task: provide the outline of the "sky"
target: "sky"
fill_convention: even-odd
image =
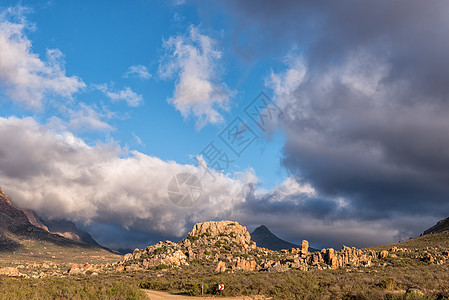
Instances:
[[[45,218],[71,220],[91,233],[98,242],[113,249],[143,247],[165,239],[176,240],[183,238],[196,222],[230,219],[240,222],[251,230],[263,223],[281,238],[297,244],[306,238],[314,248],[348,245],[362,247],[391,243],[418,235],[449,214],[449,154],[449,40],[449,4],[445,1],[343,1],[334,2],[306,1],[185,1],[181,0],[163,1],[140,0],[126,1],[20,1],[4,0],[0,7],[0,185],[18,206],[32,209]],[[177,203],[179,195],[188,195],[189,205]],[[173,193],[173,184],[180,184],[182,191]],[[181,184],[183,178],[191,180],[187,186]]]

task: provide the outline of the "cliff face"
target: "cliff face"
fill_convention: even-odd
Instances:
[[[18,209],[13,206],[11,201],[9,197],[3,192],[0,187],[0,227],[5,229],[14,231],[18,230],[23,227],[29,226],[30,224],[26,215],[23,211]]]
[[[0,251],[8,251],[17,249],[23,247],[26,242],[30,240],[49,242],[59,245],[75,245],[86,244],[99,246],[88,234],[77,230],[76,225],[70,222],[63,221],[62,225],[68,225],[64,227],[60,224],[56,224],[49,222],[48,226],[41,221],[32,211],[26,210],[22,210],[14,206],[13,203],[0,187]],[[65,231],[51,230],[59,228],[68,229],[69,227],[72,231]]]

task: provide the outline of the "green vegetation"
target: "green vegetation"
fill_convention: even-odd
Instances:
[[[273,299],[449,299],[449,233],[425,236],[393,245],[374,247],[375,251],[388,250],[389,256],[375,261],[372,267],[346,267],[335,270],[324,270],[312,269],[308,271],[292,270],[284,272],[251,272],[237,271],[221,273],[215,273],[216,262],[194,259],[190,261],[190,265],[172,269],[163,263],[146,271],[113,272],[96,274],[89,271],[87,275],[64,275],[64,277],[45,277],[40,279],[13,278],[0,276],[0,299],[145,299],[142,289],[152,289],[187,295],[199,296],[204,291],[205,296],[237,296],[264,295]],[[43,272],[47,276],[56,271],[60,275],[70,268],[68,264],[52,264],[50,259],[46,268],[42,266],[32,270],[23,266],[17,268],[31,276]],[[228,258],[228,247],[238,247],[218,240],[210,254],[215,256],[216,250],[225,251],[221,259],[229,267],[232,262]],[[224,284],[226,288],[221,294],[217,292],[217,284]],[[273,253],[270,257],[274,260],[281,260],[281,253]],[[248,257],[244,253],[235,256]],[[15,255],[9,255],[11,262]],[[0,265],[6,266],[6,259]],[[56,249],[48,249],[52,252]]]
[[[117,278],[110,276],[104,276],[92,277],[86,276],[84,277],[54,278],[32,279],[21,279],[0,277],[0,298],[3,299],[130,299],[147,299],[143,291],[139,289],[138,285],[134,283],[132,279],[124,278]]]
[[[201,294],[201,283],[203,286],[205,295],[217,295],[217,284],[225,284],[226,288],[223,292],[223,296],[256,295],[263,295],[277,299],[414,299],[421,299],[405,293],[409,287],[417,287],[425,293],[425,299],[449,299],[449,267],[423,263],[418,266],[412,264],[402,267],[395,267],[391,266],[370,268],[350,268],[335,270],[316,270],[306,271],[292,270],[280,273],[260,272],[241,272],[216,274],[209,268],[192,266],[182,269],[169,269],[162,276],[148,273],[143,277],[139,285],[143,288],[166,291],[176,293],[197,296]]]
[[[164,264],[159,264],[161,265],[156,266],[156,270],[161,270],[169,268],[168,267],[168,266]]]
[[[189,240],[193,243],[194,242],[198,240],[200,238],[197,236],[190,236],[190,235],[186,238]]]
[[[162,253],[163,251],[164,253],[164,249],[162,247],[160,248],[156,248],[154,251],[154,255],[157,255]]]

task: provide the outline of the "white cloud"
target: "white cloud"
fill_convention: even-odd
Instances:
[[[113,101],[111,102],[125,101],[128,105],[132,107],[136,107],[142,104],[143,100],[143,96],[134,92],[128,87],[122,90],[112,90],[105,84],[101,85],[95,85],[95,87],[99,89],[101,91],[108,97]]]
[[[25,32],[28,25],[23,16],[18,16],[19,22],[12,22],[8,21],[8,15],[18,13],[11,9],[1,12],[0,18],[0,86],[11,100],[20,102],[31,108],[37,108],[41,107],[44,96],[56,96],[68,98],[72,97],[74,93],[85,87],[85,83],[79,78],[75,76],[68,77],[65,72],[63,55],[58,49],[48,49],[46,55],[46,61],[43,61],[38,54],[32,52],[32,44]]]
[[[219,64],[222,54],[216,47],[216,41],[209,37],[200,33],[198,27],[190,27],[189,36],[178,36],[169,38],[164,44],[166,54],[159,68],[159,73],[162,79],[177,78],[176,85],[173,98],[169,100],[181,113],[186,118],[191,115],[197,118],[196,126],[199,130],[208,123],[214,124],[220,122],[224,119],[218,110],[228,110],[230,99],[233,93],[225,84],[220,82],[219,71]]]
[[[127,71],[124,75],[125,78],[134,77],[136,77],[142,79],[148,79],[152,77],[152,76],[148,71],[147,67],[142,65],[136,65],[129,67]]]
[[[17,205],[34,210],[48,217],[66,218],[75,221],[110,224],[157,236],[184,236],[195,222],[225,219],[236,220],[249,226],[264,224],[291,237],[298,237],[321,241],[323,246],[336,245],[341,242],[365,245],[385,241],[394,241],[398,234],[392,223],[350,220],[338,217],[342,209],[338,200],[317,199],[317,193],[310,185],[298,182],[292,178],[287,178],[282,184],[270,191],[255,190],[257,179],[251,170],[237,174],[232,177],[211,171],[213,178],[201,167],[180,164],[173,161],[167,161],[135,151],[128,152],[113,142],[91,145],[67,131],[57,132],[39,124],[32,118],[0,118],[0,140],[9,142],[0,144],[0,184],[5,192],[9,194]],[[184,171],[200,177],[203,190],[200,200],[191,208],[180,208],[172,204],[168,198],[167,185],[172,177]],[[370,233],[363,240],[363,232]],[[200,166],[205,162],[200,159]]]
[[[69,130],[78,132],[93,131],[110,131],[114,129],[113,127],[104,121],[104,119],[108,119],[112,117],[113,113],[108,111],[104,112],[99,110],[96,106],[90,106],[83,103],[79,103],[77,109],[64,108],[64,113],[67,115],[68,121],[64,121],[56,116],[51,117],[48,126],[55,129],[60,130]]]
[[[252,177],[233,179],[214,172],[215,179],[198,167],[191,165],[182,165],[172,161],[167,161],[135,151],[128,153],[113,142],[91,146],[67,131],[55,132],[39,124],[32,118],[19,119],[12,117],[0,119],[0,139],[9,142],[0,144],[0,183],[19,206],[33,209],[50,217],[64,217],[72,220],[86,222],[100,222],[117,224],[126,228],[137,229],[145,232],[180,236],[190,229],[186,226],[187,222],[228,217],[237,203],[244,201],[249,190],[248,182]],[[195,207],[184,209],[177,207],[170,202],[167,193],[167,185],[171,178],[180,172],[189,172],[199,177],[203,187],[203,195]]]

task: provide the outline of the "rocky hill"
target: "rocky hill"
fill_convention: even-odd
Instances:
[[[437,222],[437,224],[430,228],[424,231],[423,235],[430,234],[439,233],[447,231],[449,231],[449,218],[447,218]]]
[[[121,257],[113,253],[109,250],[94,244],[88,244],[81,240],[70,239],[59,233],[52,233],[52,223],[48,226],[44,224],[33,214],[22,210],[14,206],[13,201],[0,189],[0,264],[4,261],[10,262],[14,260],[19,261],[29,261],[48,260],[53,262],[62,261],[89,261],[97,256],[99,261],[104,260],[116,260]]]
[[[278,237],[271,232],[265,225],[261,225],[254,230],[251,234],[251,238],[259,247],[263,247],[271,250],[278,251],[286,249],[286,250],[294,248],[298,248],[302,246],[300,246],[283,240]],[[312,252],[318,251],[317,249],[311,248],[309,246],[309,251]]]
[[[33,211],[27,210],[23,210],[31,224],[32,224],[49,232],[55,234],[57,234],[73,241],[90,245],[102,247],[98,242],[93,239],[91,235],[87,232],[79,229],[73,222],[62,219],[58,219],[52,220],[42,218],[36,215]]]
[[[232,221],[223,221],[217,222],[211,222],[197,223],[189,233],[187,237],[181,241],[176,243],[170,241],[162,242],[144,249],[136,249],[131,253],[125,255],[124,259],[118,263],[117,270],[141,270],[155,268],[181,267],[193,264],[213,265],[216,272],[224,272],[230,270],[255,271],[263,270],[268,271],[284,271],[291,269],[309,270],[313,268],[320,269],[336,269],[346,265],[361,266],[370,266],[373,260],[378,258],[381,254],[374,251],[365,251],[344,246],[342,250],[326,249],[313,253],[309,252],[309,246],[307,241],[303,241],[301,248],[293,248],[289,250],[275,251],[257,246],[244,226]]]

